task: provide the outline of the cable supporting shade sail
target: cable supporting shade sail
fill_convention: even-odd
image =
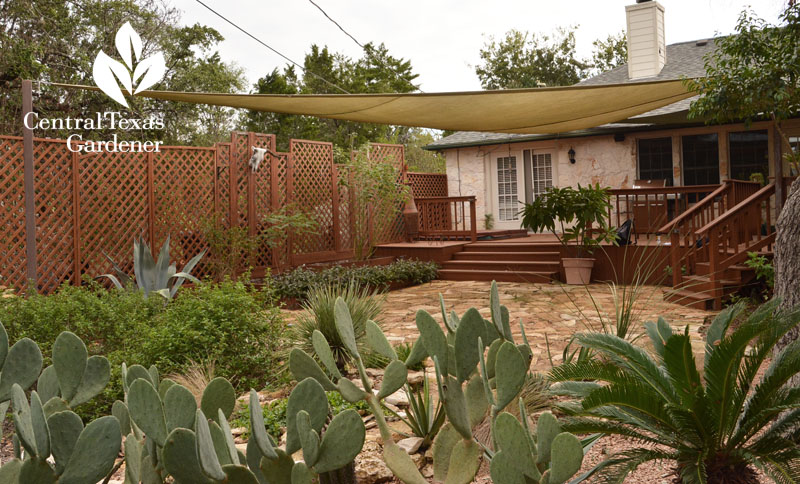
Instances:
[[[439,93],[298,95],[203,93],[160,91],[144,91],[136,95],[154,99],[231,107],[287,114],[305,115],[360,122],[421,127],[447,130],[529,134],[549,134],[586,129],[623,120],[676,102],[695,95],[688,91],[681,80],[604,85],[554,87],[527,89]],[[53,83],[59,87],[98,90],[96,87]]]

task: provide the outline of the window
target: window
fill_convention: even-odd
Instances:
[[[789,136],[789,142],[790,146],[793,152],[800,154],[800,136]],[[790,165],[790,172],[787,174],[790,176],[797,176],[796,170],[795,170],[794,166]]]
[[[682,136],[683,174],[683,181],[684,185],[693,185],[716,184],[720,184],[719,170],[718,137],[716,133],[687,136]]]
[[[673,186],[672,137],[666,137],[664,138],[638,139],[638,157],[639,179],[646,180],[666,180],[666,186]]]
[[[760,131],[753,131],[733,132],[729,134],[730,177],[734,179],[743,180],[749,180],[751,175],[755,173],[761,173],[766,181],[769,175],[768,133],[765,129]]]
[[[518,219],[517,169],[515,156],[503,157],[497,159],[497,176],[498,198],[498,217],[500,221],[513,221]]]
[[[527,203],[531,203],[535,198],[543,194],[553,186],[552,154],[547,152],[539,153],[534,153],[533,150],[524,150],[523,155],[524,160],[525,190],[525,198]]]

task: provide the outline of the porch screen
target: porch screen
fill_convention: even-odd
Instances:
[[[498,214],[500,221],[510,221],[517,220],[517,215],[519,210],[518,203],[516,156],[510,156],[508,157],[502,157],[497,159]]]
[[[751,131],[733,132],[729,133],[730,176],[732,179],[745,180],[749,180],[751,175],[755,173],[759,173],[767,180],[769,175],[768,132],[765,130]]]

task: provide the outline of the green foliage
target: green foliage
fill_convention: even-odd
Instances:
[[[184,293],[156,318],[145,340],[141,344],[141,360],[149,364],[156,364],[167,373],[179,373],[193,361],[216,361],[216,374],[231,379],[240,389],[255,386],[262,387],[266,381],[273,384],[279,376],[278,350],[281,346],[285,327],[271,294],[267,291],[258,291],[241,282],[227,280],[217,284],[204,284]]]
[[[515,30],[508,31],[500,42],[491,37],[480,51],[481,63],[474,69],[484,89],[533,88],[543,86],[561,86],[573,84],[584,78],[588,65],[577,58],[575,47],[574,27],[564,28],[557,28],[552,34],[532,34]]]
[[[413,83],[418,75],[414,74],[410,61],[392,56],[383,44],[376,46],[370,43],[365,45],[364,55],[358,59],[352,59],[341,54],[329,51],[327,47],[312,45],[304,60],[305,69],[354,94],[400,92],[411,92],[417,90]],[[395,131],[405,132],[408,128],[295,115],[248,111],[242,120],[247,129],[259,132],[275,133],[277,137],[277,149],[288,152],[289,139],[311,139],[331,142],[337,147],[346,151],[370,141],[389,138]],[[340,90],[312,75],[297,74],[294,66],[287,66],[281,71],[274,69],[256,82],[254,92],[260,94],[343,94]]]
[[[288,398],[280,398],[271,401],[262,407],[262,411],[266,429],[268,434],[274,436],[279,436],[285,430],[287,423],[286,417]],[[367,411],[368,407],[365,402],[361,401],[354,403],[350,403],[343,399],[340,393],[333,391],[326,392],[331,414],[334,416],[346,410],[351,409],[361,412]],[[250,432],[249,403],[242,403],[234,413],[231,419],[231,425],[234,427],[243,427],[248,429],[246,433],[241,436],[247,440]]]
[[[222,61],[215,48],[224,38],[213,28],[198,24],[184,26],[178,9],[156,0],[145,0],[134,2],[119,0],[82,2],[79,9],[58,0],[42,0],[34,6],[24,2],[5,2],[2,8],[3,26],[0,30],[0,74],[0,132],[12,135],[21,135],[21,115],[20,80],[25,79],[91,85],[93,60],[100,50],[116,58],[115,34],[126,21],[142,36],[144,59],[157,51],[163,52],[168,70],[163,78],[153,89],[195,92],[240,92],[245,86],[242,69]],[[214,106],[179,103],[168,103],[140,98],[131,98],[131,110],[122,109],[124,117],[163,118],[165,130],[117,130],[120,140],[161,140],[169,144],[189,143],[207,145],[228,139],[233,128],[233,110]],[[69,93],[67,102],[62,88],[42,84],[36,88],[39,93],[36,99],[37,111],[48,116],[82,118],[111,109],[117,109],[103,93],[86,91]],[[107,139],[109,130],[49,130],[38,134],[56,138],[65,138],[70,134],[80,134],[86,139]]]
[[[748,259],[743,262],[746,266],[755,270],[757,279],[762,280],[770,291],[774,288],[774,282],[775,276],[774,271],[774,267],[771,260],[764,256],[762,256],[755,252],[748,252]]]
[[[6,325],[12,342],[28,337],[39,343],[46,367],[53,362],[53,346],[61,331],[70,331],[88,343],[89,356],[105,354],[111,365],[111,384],[105,388],[102,395],[78,406],[75,410],[84,417],[94,417],[107,414],[113,401],[122,397],[119,375],[120,364],[126,361],[137,361],[147,365],[159,362],[166,371],[180,373],[191,366],[191,361],[215,360],[218,374],[231,377],[242,389],[252,384],[261,387],[272,379],[282,377],[275,352],[280,344],[284,326],[269,292],[254,290],[243,284],[228,281],[218,284],[208,283],[192,288],[185,288],[173,302],[165,306],[160,298],[145,299],[140,291],[106,290],[93,281],[87,281],[87,285],[78,287],[65,284],[53,294],[45,296],[34,293],[27,297],[0,298],[0,320]]]
[[[755,120],[770,119],[788,146],[788,140],[780,122],[797,116],[800,103],[800,92],[797,88],[800,70],[800,58],[797,54],[797,40],[800,36],[800,4],[790,1],[780,16],[780,24],[772,25],[757,17],[753,11],[746,10],[741,13],[735,29],[736,34],[716,39],[716,49],[705,58],[706,77],[686,80],[687,87],[701,96],[691,103],[689,114],[691,118],[703,119],[710,123],[724,123],[744,121],[748,124]],[[787,156],[798,171],[797,154],[788,149]]]
[[[309,294],[315,287],[335,285],[350,282],[359,287],[368,287],[379,290],[387,289],[391,283],[412,284],[420,284],[428,282],[436,278],[438,271],[437,263],[404,259],[399,259],[388,265],[382,266],[346,266],[338,265],[317,271],[301,266],[291,271],[272,276],[270,284],[277,297],[284,298],[294,298],[298,300],[306,300]]]
[[[591,59],[581,59],[577,54],[574,34],[576,26],[558,28],[550,34],[541,34],[509,30],[502,40],[489,39],[480,51],[481,63],[474,69],[484,89],[533,88],[547,86],[564,86],[574,84],[581,80],[627,63],[627,44],[624,32],[594,41]]]
[[[373,254],[376,239],[388,231],[396,224],[402,208],[410,195],[410,187],[401,183],[401,166],[404,160],[381,160],[377,162],[371,159],[371,145],[364,145],[353,151],[347,166],[347,176],[341,176],[339,183],[348,187],[348,191],[352,193],[350,210],[354,213],[352,232],[355,260],[367,259]]]
[[[200,280],[190,274],[205,253],[205,250],[188,261],[182,270],[178,272],[175,264],[170,264],[169,249],[170,238],[168,235],[156,260],[153,256],[151,249],[142,237],[134,238],[133,249],[133,265],[135,276],[133,280],[119,265],[109,258],[114,268],[114,274],[104,274],[98,277],[106,277],[119,289],[127,289],[134,281],[147,299],[150,293],[156,293],[169,300],[173,299],[178,290],[186,279],[199,284]]]
[[[577,189],[570,187],[550,187],[544,196],[536,198],[532,203],[526,204],[522,212],[522,227],[535,232],[546,230],[552,232],[567,249],[575,249],[577,257],[582,257],[586,253],[590,254],[604,242],[613,242],[617,239],[615,232],[608,222],[608,214],[611,208],[609,189],[590,185],[583,187],[579,184]],[[561,236],[556,232],[557,224],[560,229]]]
[[[558,383],[553,390],[581,399],[579,406],[566,405],[565,409],[575,414],[562,426],[571,432],[616,434],[630,440],[633,445],[603,461],[594,471],[602,473],[604,482],[617,482],[644,462],[655,460],[675,461],[677,477],[687,484],[707,482],[711,477],[719,482],[737,479],[755,482],[755,468],[779,482],[796,482],[800,477],[797,472],[800,456],[794,438],[799,419],[800,393],[784,385],[800,370],[800,343],[794,342],[775,354],[775,346],[800,320],[800,312],[776,313],[777,301],[772,301],[753,311],[735,330],[730,325],[745,309],[741,304],[728,308],[718,315],[708,329],[703,368],[697,368],[688,330],[675,333],[664,320],[647,325],[647,333],[654,347],[652,354],[614,335],[599,333],[580,334],[577,341],[599,354],[602,358],[554,367],[550,378]],[[756,384],[758,374],[764,374]]]
[[[320,331],[330,345],[335,363],[340,370],[344,368],[347,363],[351,362],[353,357],[352,352],[348,351],[336,327],[334,314],[335,303],[339,297],[344,300],[353,319],[354,335],[358,347],[365,350],[366,325],[368,320],[375,320],[379,318],[383,301],[375,292],[366,287],[360,287],[351,283],[343,285],[320,286],[312,289],[304,306],[304,311],[298,318],[289,335],[289,339],[292,343],[292,347],[300,348],[308,354],[318,356],[312,341],[312,336],[315,330]]]
[[[494,228],[494,218],[492,213],[486,213],[484,216],[484,227],[486,230],[490,230]]]
[[[395,130],[388,138],[375,140],[382,143],[401,144],[404,146],[404,160],[409,172],[428,173],[446,173],[446,161],[444,156],[437,152],[424,149],[424,147],[441,138],[441,136],[436,136],[429,130],[414,127]]]
[[[294,204],[288,204],[276,211],[268,213],[261,218],[261,231],[254,235],[250,235],[248,226],[227,227],[221,216],[203,219],[200,224],[204,239],[208,244],[210,252],[209,265],[214,279],[220,281],[227,277],[234,279],[241,275],[249,276],[249,272],[254,266],[260,250],[277,248],[286,242],[289,233],[300,237],[315,234],[319,226],[314,218],[301,210]],[[243,281],[249,278],[243,276]]]
[[[425,364],[424,359],[420,359],[420,360],[413,363],[409,364],[409,359],[412,355],[414,343],[406,342],[393,346],[398,359],[402,361],[406,362],[407,366],[410,371],[420,371],[425,368]]]
[[[608,35],[607,39],[599,39],[592,42],[593,48],[591,66],[591,73],[594,75],[607,71],[627,63],[627,41],[625,32],[622,31],[614,35]]]
[[[429,447],[445,422],[446,416],[444,408],[441,401],[434,402],[429,383],[427,372],[424,373],[422,385],[413,388],[406,383],[405,390],[409,403],[405,418],[390,410],[389,411],[404,422],[409,428],[413,436],[424,438],[421,448]],[[398,355],[402,362],[404,360]]]

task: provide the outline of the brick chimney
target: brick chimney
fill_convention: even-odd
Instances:
[[[666,62],[666,52],[664,22],[664,7],[656,1],[650,0],[637,0],[637,4],[626,6],[627,26],[628,70],[629,79],[642,79],[657,76]]]

